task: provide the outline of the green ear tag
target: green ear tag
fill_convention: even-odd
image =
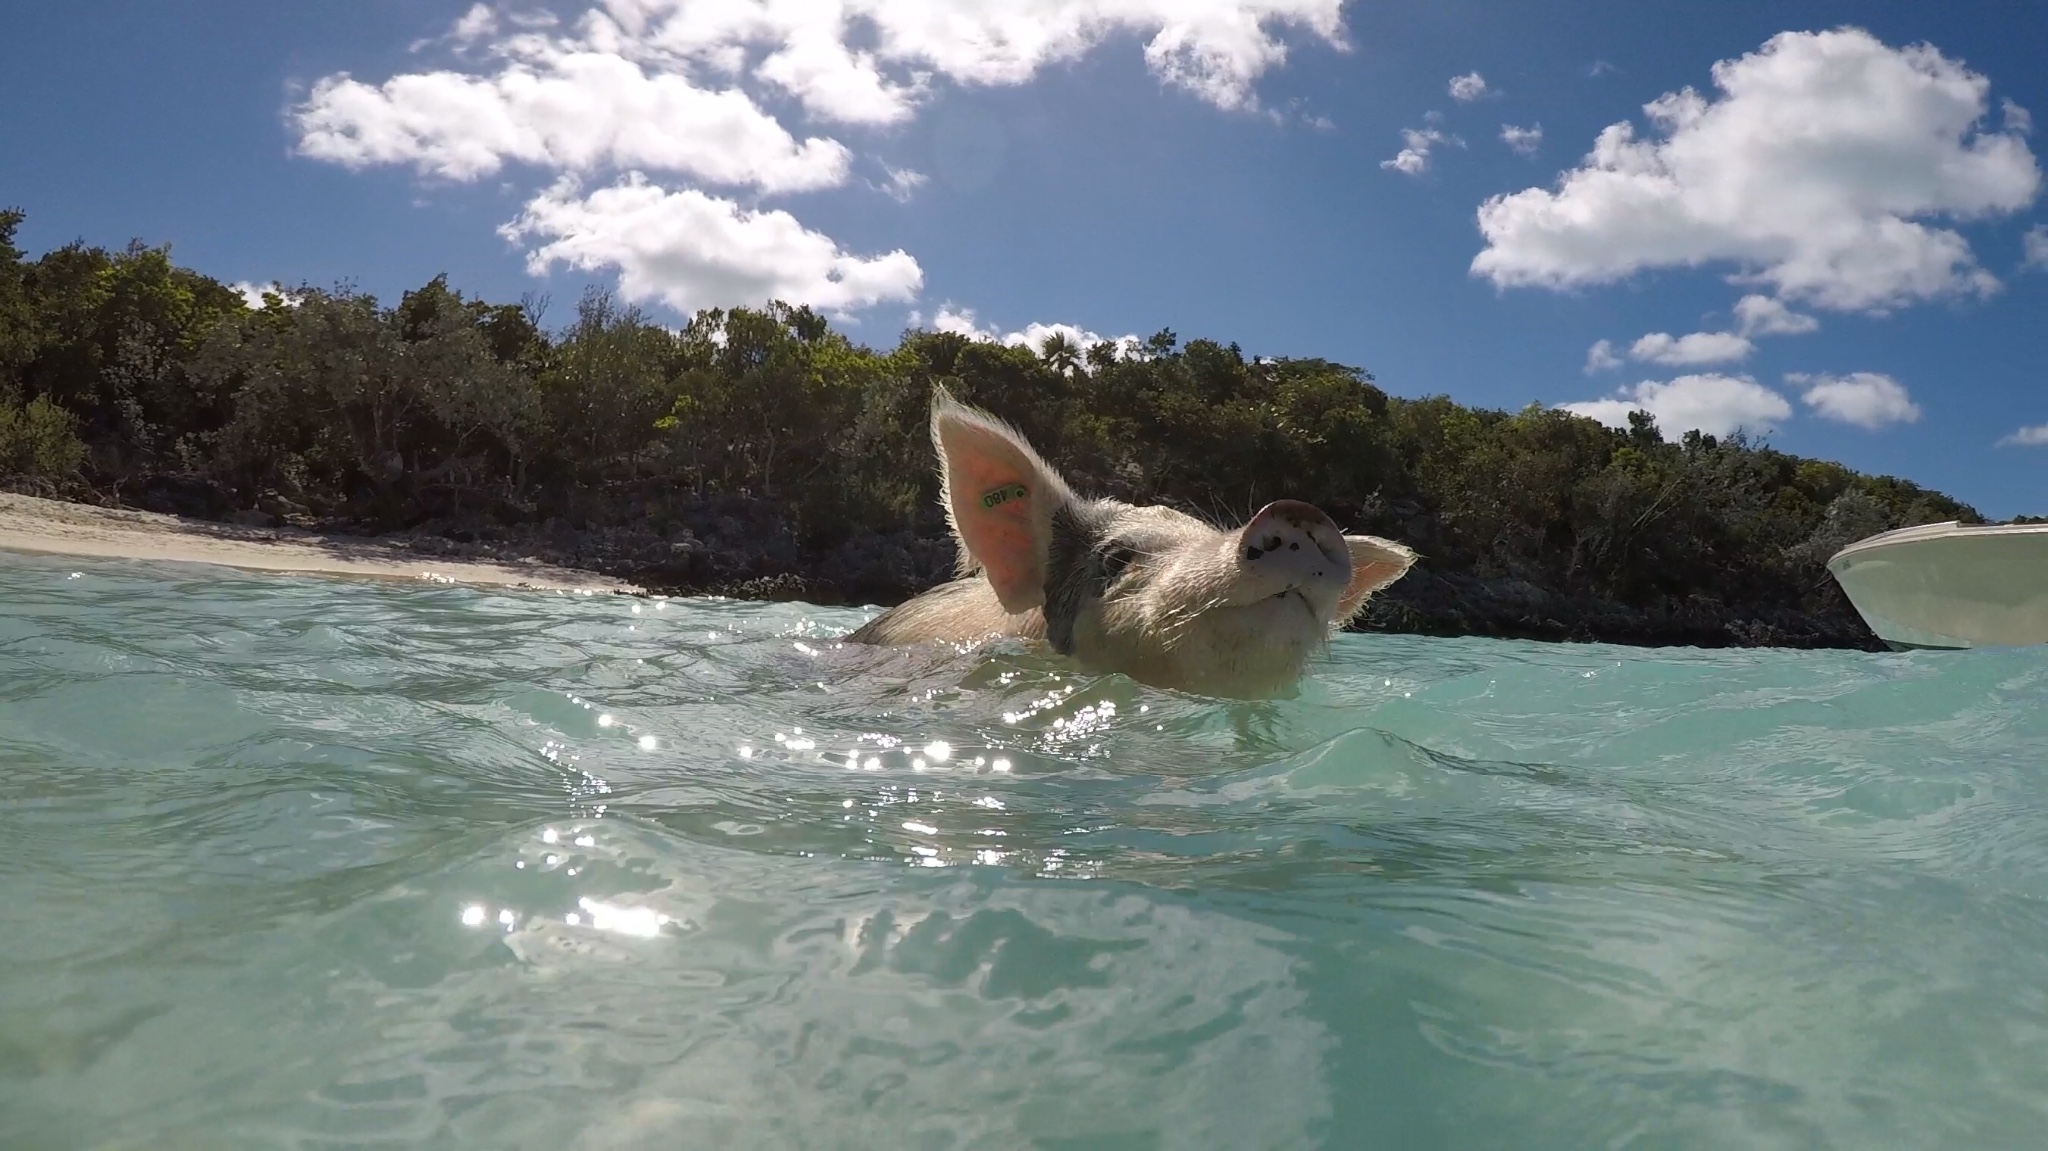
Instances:
[[[1026,488],[1020,484],[1010,484],[993,490],[985,494],[980,501],[985,509],[992,509],[1011,500],[1024,498],[1027,494]]]

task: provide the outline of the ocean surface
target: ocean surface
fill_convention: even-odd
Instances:
[[[2048,1145],[2048,651],[1878,654],[1688,650],[1347,635],[1292,700],[1243,705],[1156,691],[1022,652],[880,652],[835,645],[867,611],[246,575],[221,569],[0,555],[0,1148],[43,1149],[640,1148],[2028,1148]]]

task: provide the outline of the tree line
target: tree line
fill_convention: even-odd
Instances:
[[[1789,454],[1739,435],[1664,437],[1644,412],[1620,430],[1556,409],[1480,410],[1441,397],[1390,397],[1366,370],[1317,358],[1249,357],[1235,344],[1160,332],[1137,349],[1049,340],[1038,351],[931,331],[905,331],[892,349],[857,345],[809,308],[782,305],[702,311],[674,330],[602,290],[588,290],[559,328],[547,328],[544,302],[494,303],[465,296],[439,277],[388,304],[347,287],[277,290],[253,308],[236,289],[174,263],[167,247],[63,245],[31,260],[14,243],[22,212],[0,212],[0,477],[19,490],[222,517],[246,513],[358,532],[512,533],[560,522],[669,538],[710,505],[768,508],[792,546],[754,561],[757,576],[795,575],[853,537],[934,539],[944,534],[924,421],[934,384],[1014,422],[1081,490],[1232,519],[1283,495],[1315,501],[1346,527],[1407,541],[1434,575],[1533,588],[1547,597],[1670,614],[1686,603],[1854,620],[1823,565],[1839,546],[1889,527],[1947,519],[1982,522],[1973,508],[1909,482]],[[917,578],[900,587],[839,589],[844,595],[910,595]]]

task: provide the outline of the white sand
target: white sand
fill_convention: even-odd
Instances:
[[[401,579],[552,590],[639,590],[607,576],[537,563],[474,561],[420,555],[372,538],[324,535],[288,528],[271,529],[237,526],[140,511],[111,509],[0,492],[0,552],[8,551],[218,565],[257,571]]]

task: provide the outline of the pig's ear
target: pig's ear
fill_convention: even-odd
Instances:
[[[1416,558],[1415,553],[1404,545],[1372,536],[1349,535],[1344,537],[1352,563],[1352,577],[1340,600],[1336,619],[1340,624],[1348,621],[1358,612],[1373,593],[1394,582],[1406,573]]]
[[[961,573],[983,570],[1004,610],[1014,614],[1042,605],[1052,518],[1056,509],[1073,498],[1066,485],[1018,432],[993,416],[961,404],[940,388],[934,397],[931,432],[940,463],[943,502],[961,549]]]

